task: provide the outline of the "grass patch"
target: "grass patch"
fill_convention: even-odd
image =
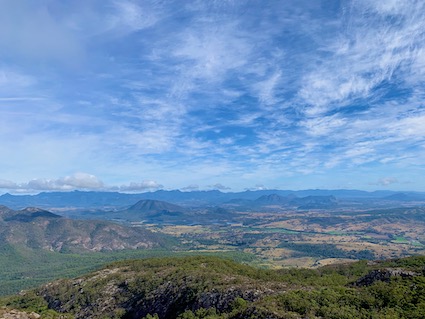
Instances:
[[[391,240],[392,243],[401,244],[409,244],[410,242],[409,240],[401,236],[395,236],[393,240]]]

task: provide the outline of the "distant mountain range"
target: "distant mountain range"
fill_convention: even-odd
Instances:
[[[385,200],[393,201],[408,202],[420,201],[424,201],[425,197],[425,195],[421,193],[397,193],[384,197]]]
[[[315,197],[320,196],[332,196],[338,199],[338,201],[344,200],[359,201],[363,200],[396,201],[425,201],[425,193],[415,192],[408,192],[380,191],[370,192],[355,190],[302,190],[298,191],[284,190],[265,190],[238,192],[229,192],[225,193],[217,190],[184,192],[177,190],[168,191],[164,190],[135,194],[130,194],[114,192],[89,192],[83,191],[61,192],[45,192],[35,195],[20,195],[4,194],[0,196],[0,205],[4,205],[16,209],[21,209],[25,207],[32,206],[47,208],[60,208],[71,207],[89,209],[107,208],[116,209],[124,209],[141,200],[153,200],[164,201],[183,206],[200,207],[204,206],[219,205],[226,203],[241,204],[242,202],[253,204],[248,201],[254,201],[264,196],[277,196],[286,198],[284,202],[291,198]],[[276,197],[278,201],[282,200]]]
[[[33,249],[42,249],[63,252],[102,251],[129,249],[141,249],[158,248],[164,246],[168,240],[168,236],[155,233],[140,227],[128,227],[107,221],[79,220],[73,220],[65,218],[42,209],[34,208],[28,208],[16,211],[4,206],[0,206],[0,245],[5,244],[17,245]]]

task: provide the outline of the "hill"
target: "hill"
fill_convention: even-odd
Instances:
[[[277,194],[270,194],[268,195],[264,195],[258,198],[254,201],[255,204],[260,205],[287,205],[297,197],[294,195],[281,196]]]
[[[126,211],[132,213],[130,212],[141,213],[156,213],[162,211],[167,211],[174,212],[181,211],[185,210],[181,207],[167,202],[155,200],[141,200],[127,209]]]
[[[1,245],[9,244],[34,249],[42,249],[51,251],[66,252],[99,251],[103,251],[127,249],[146,249],[164,246],[166,235],[162,236],[140,227],[128,227],[107,221],[79,220],[70,220],[42,209],[34,208],[28,208],[16,211],[1,205],[0,210],[0,237],[2,241]]]
[[[406,202],[423,202],[425,199],[425,195],[421,193],[397,193],[389,196],[384,197],[385,200],[393,201]]]
[[[337,200],[334,196],[330,195],[326,196],[308,196],[301,198],[296,198],[289,203],[298,207],[298,209],[326,209],[335,208],[338,204]]]
[[[274,194],[264,195],[256,199],[253,203],[254,205],[259,206],[277,205],[280,206],[288,206],[306,210],[311,209],[324,209],[335,208],[338,204],[337,200],[333,195],[329,195],[298,197],[293,194],[290,194],[286,196],[281,196],[277,194],[273,193]]]
[[[28,208],[16,211],[0,205],[0,295],[11,293],[59,278],[76,276],[97,268],[108,262],[121,259],[138,258],[150,256],[162,256],[177,245],[178,241],[173,237],[159,233],[154,233],[142,227],[128,227],[107,221],[79,220],[71,220],[38,208]]]
[[[5,222],[17,221],[24,222],[32,222],[39,218],[44,218],[48,219],[61,218],[61,216],[39,208],[31,207],[26,208],[19,211],[14,211],[4,206],[0,206],[0,218]]]
[[[155,200],[141,200],[129,207],[129,208],[108,214],[109,218],[117,218],[122,219],[128,221],[144,221],[154,223],[164,223],[171,222],[176,219],[178,220],[184,218],[185,214],[185,209],[177,205],[172,204],[167,202]]]
[[[325,319],[374,318],[384,319],[399,318],[425,318],[425,279],[423,272],[425,257],[414,257],[389,261],[368,263],[363,261],[355,263],[311,270],[304,269],[268,270],[254,268],[223,259],[199,256],[180,258],[161,258],[116,262],[103,269],[79,278],[55,281],[41,287],[1,301],[4,306],[49,315],[48,318],[108,318],[124,318],[196,319],[200,318],[219,319],[239,319],[246,318],[269,319],[282,319],[321,318]]]
[[[101,218],[118,219],[125,221],[142,222],[149,224],[166,225],[187,225],[200,224],[204,225],[213,224],[225,224],[234,220],[235,216],[228,210],[220,207],[194,208],[186,208],[163,201],[151,200],[142,200],[124,210],[113,212],[103,212]]]

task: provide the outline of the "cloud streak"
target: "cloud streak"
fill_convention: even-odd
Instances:
[[[262,1],[186,1],[107,1],[86,2],[5,2],[0,17],[0,56],[4,62],[0,66],[0,164],[5,171],[0,184],[31,189],[57,190],[75,188],[106,189],[110,187],[125,191],[165,188],[182,188],[195,184],[200,189],[223,185],[241,190],[258,182],[279,187],[317,187],[350,184],[356,172],[361,172],[357,187],[370,188],[370,181],[392,176],[398,180],[413,180],[424,168],[424,133],[425,5],[420,1],[336,1],[331,3],[302,1],[269,1],[266,6]],[[78,171],[89,172],[103,179],[92,180],[87,176],[68,175]],[[35,178],[34,176],[69,176],[63,179]],[[418,182],[410,186],[425,189],[425,185]],[[17,180],[34,181],[14,185]],[[15,28],[16,21],[22,21],[21,28]],[[388,187],[401,187],[399,182]]]

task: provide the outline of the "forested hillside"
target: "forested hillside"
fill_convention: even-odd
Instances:
[[[178,319],[217,318],[223,319],[250,318],[278,319],[313,318],[335,319],[354,318],[375,318],[379,319],[414,318],[425,318],[425,279],[424,275],[425,257],[413,257],[389,261],[373,262],[362,261],[350,264],[324,267],[315,270],[307,269],[267,270],[255,268],[224,259],[197,256],[180,258],[161,258],[116,262],[103,269],[80,278],[56,281],[14,297],[3,298],[2,305],[41,314],[43,318],[117,318],[137,319],[144,318]]]

